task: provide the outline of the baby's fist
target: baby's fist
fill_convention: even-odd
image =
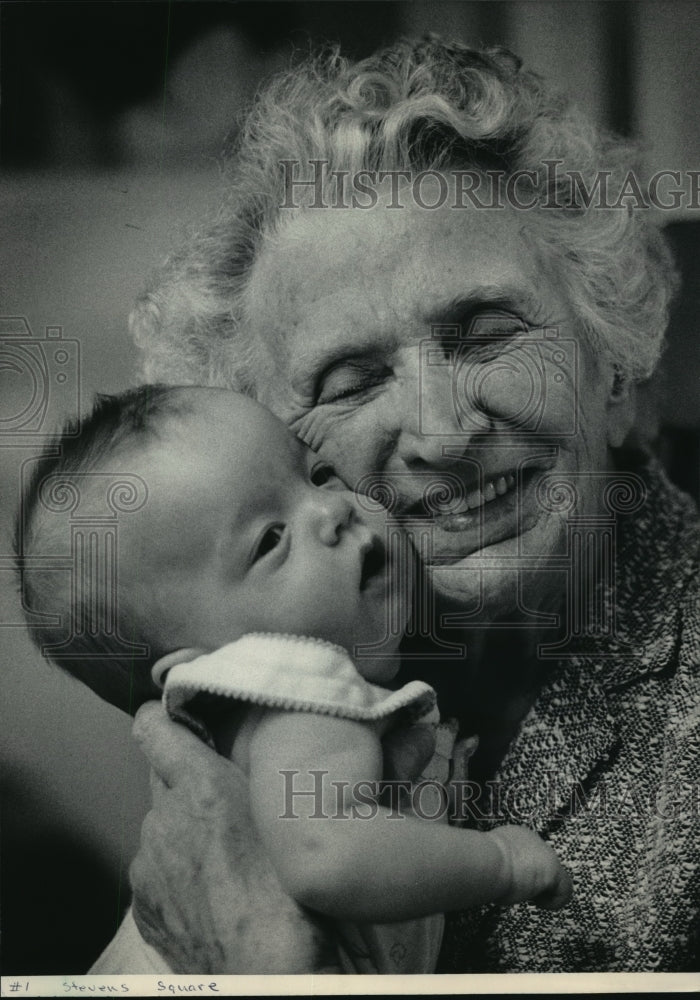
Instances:
[[[494,829],[489,834],[501,849],[508,874],[506,882],[509,886],[500,902],[506,905],[529,900],[542,908],[550,910],[559,910],[568,904],[572,895],[572,878],[561,864],[554,850],[533,831],[523,826],[508,825]]]

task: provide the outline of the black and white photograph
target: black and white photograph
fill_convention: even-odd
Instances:
[[[0,661],[2,665],[2,996],[66,996],[89,993],[233,995],[700,991],[700,2],[696,0],[201,0],[4,0],[0,4]]]

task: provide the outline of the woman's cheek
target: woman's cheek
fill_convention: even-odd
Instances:
[[[381,421],[377,407],[369,405],[330,414],[324,421],[319,451],[323,458],[331,462],[350,488],[354,488],[358,481],[368,473],[381,471],[390,450],[388,436]]]
[[[299,419],[292,428],[297,435],[323,459],[333,465],[340,476],[351,489],[366,474],[382,471],[393,453],[398,435],[397,416],[400,410],[390,392],[376,390],[369,399],[361,397],[316,406]]]
[[[580,422],[578,410],[580,395],[577,391],[578,372],[576,344],[571,341],[561,345],[547,346],[534,342],[525,344],[497,355],[489,361],[465,365],[455,372],[453,391],[464,431],[483,432],[485,418],[503,422],[512,431],[522,434],[551,434],[568,438],[576,433]]]

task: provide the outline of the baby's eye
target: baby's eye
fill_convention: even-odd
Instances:
[[[252,563],[256,562],[264,557],[278,546],[283,538],[285,527],[282,523],[270,527],[265,530],[259,540],[253,554]]]
[[[309,476],[310,482],[315,486],[322,487],[327,485],[331,482],[339,479],[332,465],[326,462],[319,462],[312,467]]]

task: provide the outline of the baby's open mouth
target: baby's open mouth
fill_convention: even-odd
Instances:
[[[383,578],[386,561],[386,555],[384,543],[379,535],[373,535],[370,541],[362,553],[362,558],[360,584],[360,591],[365,590],[369,584],[378,578]]]

